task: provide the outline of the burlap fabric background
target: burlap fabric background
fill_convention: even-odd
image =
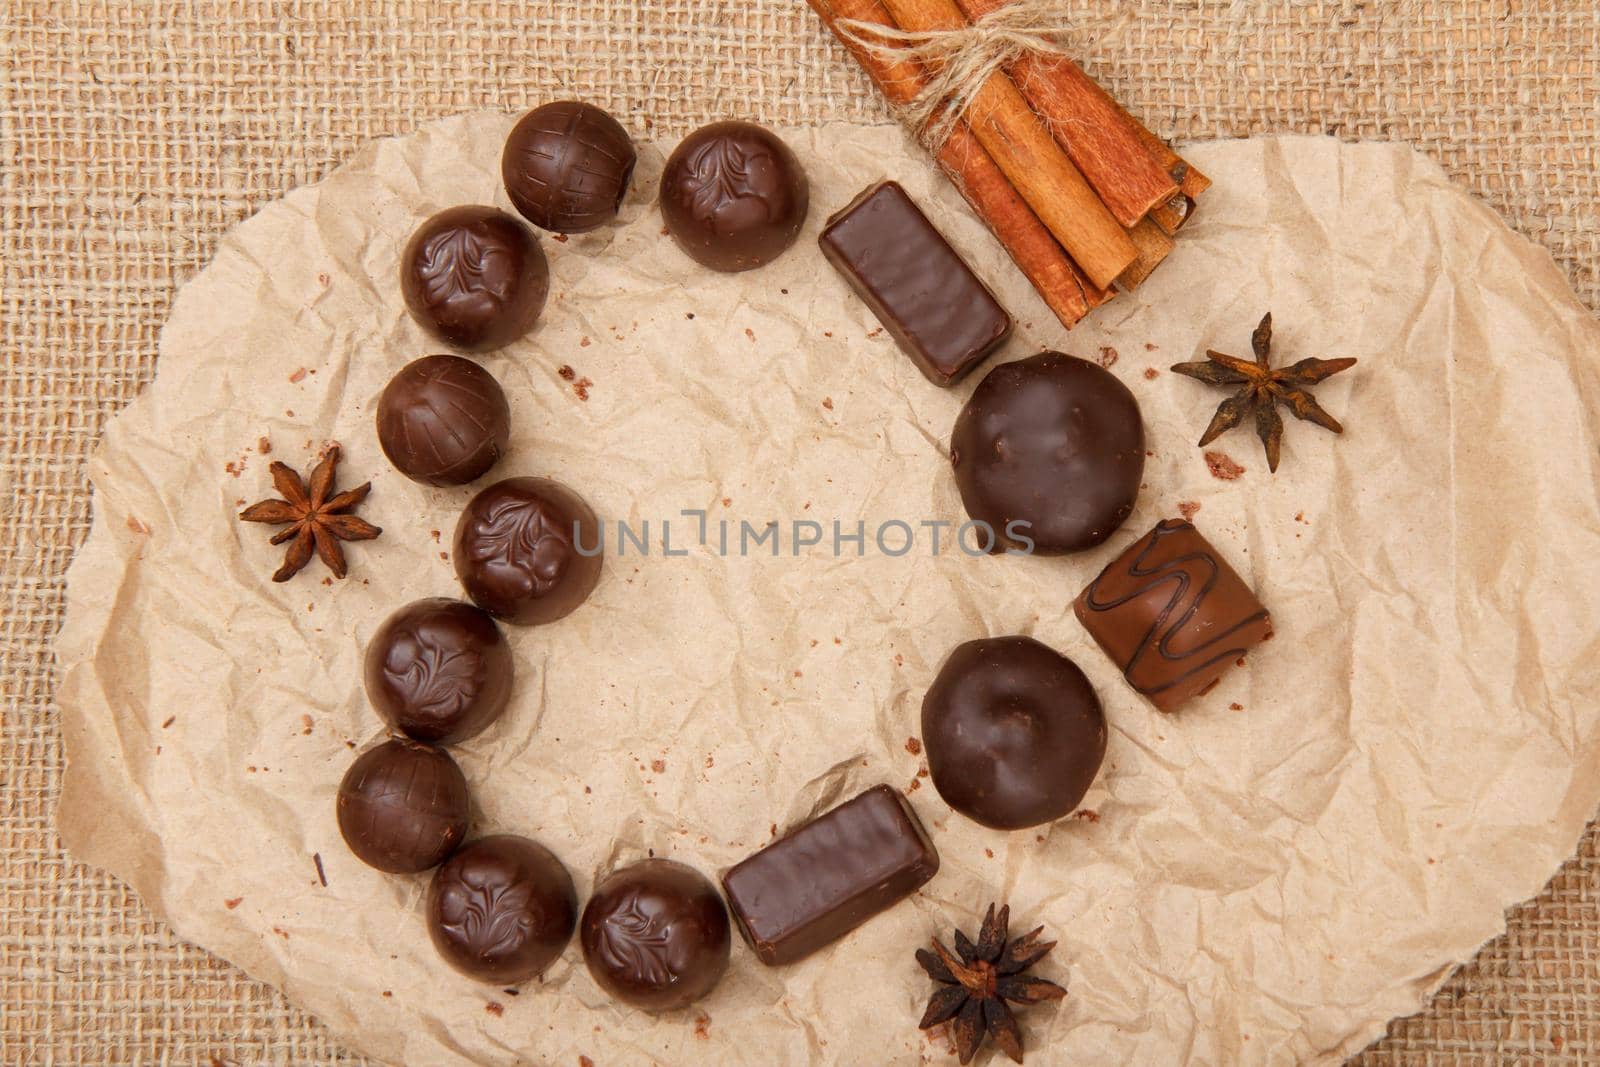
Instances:
[[[470,3],[237,0],[207,4],[10,0],[0,6],[0,231],[0,315],[4,362],[0,383],[0,695],[0,1063],[353,1063],[316,1023],[229,966],[175,940],[123,886],[66,858],[51,826],[63,757],[52,701],[50,642],[61,620],[64,573],[91,520],[83,463],[105,423],[155,372],[156,336],[175,290],[206,263],[224,230],[295,186],[316,179],[365,142],[452,112],[489,107],[518,110],[559,94],[581,94],[610,109],[635,130],[681,131],[719,116],[790,122],[882,118],[881,101],[800,0],[474,0]],[[1591,307],[1600,305],[1600,11],[1594,0],[1138,0],[1121,35],[1085,56],[1092,70],[1157,129],[1193,138],[1291,130],[1415,142],[1557,258]],[[1424,1015],[1401,1021],[1359,1063],[1495,1064],[1600,1058],[1600,834],[1595,828],[1541,896],[1509,915],[1510,930],[1451,980]],[[1104,14],[1111,0],[1063,0],[1068,11]]]

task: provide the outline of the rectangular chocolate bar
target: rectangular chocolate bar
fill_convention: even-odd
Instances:
[[[1127,681],[1161,711],[1170,712],[1189,699],[1210,690],[1229,667],[1273,633],[1270,614],[1239,575],[1189,521],[1165,519],[1116,559],[1080,595],[1073,606],[1079,621],[1124,674]]]
[[[1001,345],[1010,335],[1012,320],[993,295],[897,183],[888,181],[870,187],[830,219],[818,239],[824,256],[835,266],[929,380],[942,387],[955,384]]]
[[[928,836],[905,798],[894,788],[880,784],[812,820],[731,868],[722,879],[728,902],[743,935],[764,964],[773,965],[793,962],[821,949],[914,892],[936,874],[940,861]]]

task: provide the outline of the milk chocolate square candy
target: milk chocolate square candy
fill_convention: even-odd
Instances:
[[[1079,621],[1124,674],[1129,684],[1165,713],[1215,686],[1225,671],[1273,633],[1270,615],[1243,580],[1189,521],[1165,519],[1110,564],[1078,597],[1074,606]]]

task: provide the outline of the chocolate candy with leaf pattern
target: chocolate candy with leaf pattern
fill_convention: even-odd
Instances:
[[[425,918],[434,947],[449,965],[471,978],[496,985],[513,985],[537,976],[555,961],[571,938],[577,919],[577,894],[569,872],[552,852],[535,842],[515,835],[495,835],[468,843],[435,873],[425,901]]]
[[[525,225],[507,213],[485,206],[459,206],[434,214],[417,229],[400,256],[400,284],[404,302],[415,321],[432,336],[465,351],[484,351],[502,347],[523,336],[533,327],[546,302],[549,284],[548,264],[535,236]]]
[[[367,646],[364,675],[367,698],[390,728],[417,740],[438,744],[454,744],[477,735],[504,712],[511,690],[513,670],[510,646],[489,614],[472,605],[443,597],[418,600],[396,611],[382,624]]]
[[[471,600],[495,617],[519,625],[532,625],[557,621],[578,607],[597,584],[602,564],[602,532],[595,514],[577,493],[550,479],[523,477],[501,480],[481,491],[465,508],[455,531],[453,558],[456,573]]]
[[[775,259],[795,241],[805,221],[809,205],[809,185],[804,170],[792,150],[779,137],[759,125],[742,121],[724,121],[705,126],[686,137],[668,159],[660,182],[660,206],[667,229],[680,248],[699,263],[719,272],[736,272],[757,268]]]
[[[702,875],[688,866],[664,859],[649,859],[613,872],[597,886],[583,913],[580,936],[587,967],[597,983],[615,998],[651,1012],[681,1009],[710,992],[727,969],[731,943],[727,910],[715,887]]]

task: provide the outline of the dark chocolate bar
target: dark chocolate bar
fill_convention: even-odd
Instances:
[[[807,823],[731,868],[723,877],[723,888],[742,934],[762,961],[770,966],[793,962],[821,949],[914,892],[936,874],[940,861],[928,836],[904,796],[888,785],[874,787]]]
[[[1003,343],[1011,333],[1012,321],[993,295],[897,183],[888,181],[870,187],[830,219],[818,239],[824,255],[841,273],[929,380],[942,387],[956,383]]]

